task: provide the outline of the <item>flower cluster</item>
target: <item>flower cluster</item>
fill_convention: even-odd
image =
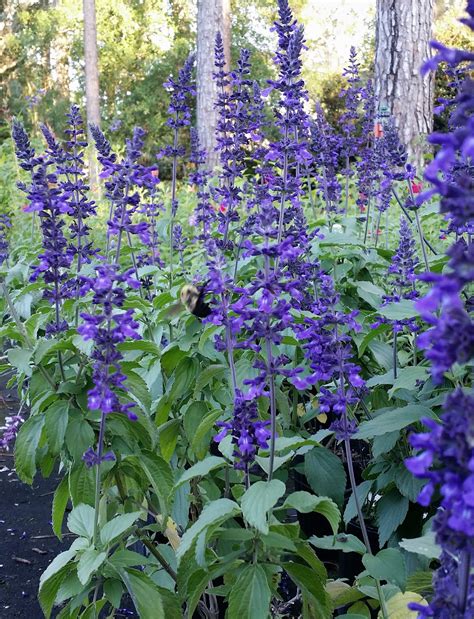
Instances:
[[[221,182],[214,192],[215,199],[226,208],[218,214],[219,230],[223,236],[222,249],[228,249],[230,225],[238,220],[237,208],[242,199],[242,190],[235,182],[244,174],[249,149],[251,117],[250,112],[250,104],[252,97],[252,83],[249,78],[250,72],[250,55],[247,49],[241,49],[236,70],[229,73],[225,73],[225,59],[222,38],[219,33],[216,38],[215,51],[215,65],[216,69],[214,76],[218,89],[218,96],[215,104],[218,111],[218,117],[216,130],[217,144],[222,170],[219,176]]]
[[[411,436],[410,443],[420,452],[406,460],[406,465],[415,477],[428,480],[417,499],[421,505],[428,506],[436,489],[441,493],[441,505],[434,518],[433,525],[437,540],[443,550],[442,565],[435,578],[435,594],[429,608],[422,607],[418,609],[423,616],[468,618],[474,615],[474,582],[470,572],[471,560],[474,550],[474,396],[457,388],[446,400],[441,425],[432,419],[423,419],[429,431]]]
[[[311,150],[316,168],[317,172],[316,179],[318,183],[318,191],[324,201],[327,216],[330,225],[332,215],[341,211],[339,204],[341,196],[341,186],[337,176],[341,146],[340,136],[336,134],[333,127],[327,121],[322,107],[318,104],[316,108],[316,116],[314,121],[311,125]]]
[[[44,156],[35,156],[35,152],[23,127],[20,123],[14,121],[12,134],[15,143],[17,156],[20,162],[20,166],[31,173],[31,183],[28,187],[23,183],[19,183],[19,188],[26,193],[29,204],[25,212],[38,212],[41,224],[43,247],[43,253],[39,256],[40,262],[30,278],[33,282],[41,275],[47,285],[43,296],[51,301],[55,309],[55,321],[47,326],[47,332],[51,334],[63,331],[69,326],[60,316],[60,307],[62,300],[70,295],[69,268],[73,258],[67,251],[68,243],[63,230],[64,226],[63,213],[68,212],[69,207],[56,173],[50,169],[51,159]]]
[[[190,220],[193,226],[202,226],[201,231],[198,236],[199,239],[205,242],[209,239],[210,233],[211,225],[215,218],[215,213],[212,207],[210,190],[208,185],[211,172],[203,167],[206,161],[206,150],[200,148],[199,138],[196,128],[191,127],[190,134],[190,142],[191,146],[190,161],[195,167],[189,176],[189,182],[192,188],[196,187],[197,195],[197,204],[193,214]]]
[[[450,131],[446,134],[433,134],[430,139],[440,147],[435,157],[426,170],[425,176],[433,185],[433,189],[418,196],[417,202],[421,203],[429,195],[439,193],[441,212],[449,216],[457,238],[449,250],[448,272],[440,275],[429,273],[422,278],[434,284],[428,295],[417,304],[422,316],[432,326],[418,340],[432,366],[432,374],[435,382],[441,382],[444,372],[450,370],[454,363],[467,363],[474,357],[474,324],[469,288],[474,280],[474,247],[467,227],[472,220],[474,200],[471,161],[474,150],[474,126],[472,116],[474,105],[474,82],[467,76],[454,101],[455,107],[450,120]],[[474,601],[471,571],[474,535],[474,448],[474,398],[471,392],[459,388],[446,399],[440,425],[431,420],[424,420],[430,431],[412,436],[411,443],[418,453],[406,461],[406,465],[415,476],[429,479],[418,499],[422,505],[428,506],[435,490],[441,494],[441,507],[435,516],[433,526],[442,551],[440,559],[441,565],[434,578],[434,594],[428,608],[416,607],[422,617],[432,617],[443,619],[454,617],[465,619],[474,615]],[[435,68],[440,61],[446,61],[453,67],[464,61],[473,62],[473,53],[449,49],[436,43],[432,45],[439,53],[427,63],[425,69]],[[470,17],[466,22],[474,31],[474,3],[470,0],[467,9]]]
[[[145,221],[134,223],[134,216],[139,210],[141,198],[138,189],[143,188],[152,191],[158,182],[157,178],[153,173],[156,168],[143,166],[139,162],[144,143],[145,131],[139,127],[135,127],[132,140],[127,140],[125,156],[119,162],[108,141],[98,127],[92,125],[91,130],[98,153],[98,158],[103,168],[100,177],[108,179],[105,183],[106,196],[110,202],[110,211],[108,223],[107,255],[111,246],[110,242],[113,235],[117,237],[114,262],[118,264],[121,246],[125,236],[131,244],[131,235],[138,235],[141,241],[148,245],[150,241],[149,224]]]
[[[348,419],[348,408],[358,403],[364,390],[365,383],[360,374],[360,367],[352,362],[353,353],[349,331],[359,331],[360,327],[355,319],[358,312],[346,314],[338,309],[339,298],[334,289],[334,283],[331,277],[320,272],[314,282],[315,294],[311,310],[317,318],[307,317],[302,324],[295,327],[296,332],[309,363],[309,371],[308,375],[295,377],[292,381],[298,389],[306,389],[322,382],[319,391],[320,411],[332,416],[331,429],[335,431],[337,438],[342,440],[350,438],[356,431],[355,420]],[[333,388],[328,387],[332,382]]]
[[[71,257],[77,259],[77,270],[80,271],[82,265],[91,261],[92,257],[97,253],[89,239],[90,228],[85,221],[96,214],[96,207],[94,202],[88,199],[89,187],[85,181],[84,162],[84,150],[87,146],[83,121],[78,107],[73,105],[67,115],[68,127],[65,132],[67,137],[64,146],[59,144],[49,128],[43,124],[42,131],[48,145],[48,153],[51,159],[51,163],[55,164],[63,201],[63,212],[71,217],[70,223],[71,241],[66,251]]]
[[[20,412],[14,415],[5,417],[5,424],[0,427],[0,430],[3,431],[2,435],[0,438],[0,448],[9,451],[14,443],[19,430],[21,426],[25,420],[20,411]]]
[[[11,226],[10,217],[5,213],[1,213],[0,216],[0,265],[8,260],[9,251],[8,234],[8,230]]]
[[[133,320],[133,310],[122,311],[125,298],[124,283],[133,288],[138,288],[140,283],[132,277],[131,271],[120,273],[117,266],[106,264],[96,267],[96,277],[92,279],[84,279],[81,295],[92,290],[93,294],[92,302],[97,308],[98,314],[80,313],[84,323],[77,328],[85,340],[93,340],[94,344],[92,355],[94,361],[92,378],[94,386],[88,393],[88,405],[91,410],[101,411],[103,426],[106,414],[115,413],[126,414],[132,421],[138,418],[133,411],[134,403],[121,403],[117,391],[126,392],[126,377],[121,370],[120,363],[122,356],[116,345],[130,338],[139,339],[138,323]],[[99,450],[94,459],[90,449],[85,456],[85,460],[89,465],[100,463],[104,458],[102,452],[102,439],[99,439]]]
[[[417,278],[415,270],[419,263],[416,254],[416,247],[412,232],[405,217],[400,217],[399,244],[396,252],[393,256],[387,274],[389,280],[392,288],[391,294],[383,296],[383,305],[390,303],[397,303],[403,300],[412,300],[418,298],[419,294],[415,283]],[[406,328],[413,333],[419,329],[415,319],[406,319],[390,321],[396,334]],[[387,319],[381,319],[373,326],[377,326],[382,322],[387,322]]]
[[[247,471],[249,467],[254,460],[258,447],[265,449],[269,448],[268,442],[271,435],[268,429],[267,429],[271,422],[259,420],[256,400],[250,400],[245,397],[240,390],[237,390],[234,404],[233,417],[231,422],[219,422],[217,425],[222,429],[214,438],[215,442],[220,442],[229,432],[232,437],[232,441],[235,446],[234,455],[236,459],[235,468]]]

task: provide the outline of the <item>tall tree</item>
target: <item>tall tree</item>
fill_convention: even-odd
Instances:
[[[433,0],[377,0],[375,76],[375,90],[379,105],[386,105],[393,116],[398,127],[401,137],[405,143],[412,158],[419,166],[422,161],[424,138],[432,131],[434,78],[432,72],[422,77],[419,70],[423,63],[430,55],[429,42],[431,38],[433,15]]]
[[[214,69],[214,45],[217,32],[221,32],[223,40],[226,57],[230,61],[230,41],[231,35],[230,12],[230,0],[198,0],[197,27],[197,126],[200,145],[206,149],[207,156],[206,167],[213,168],[218,164],[218,157],[215,151],[216,142],[215,135],[217,120],[217,114],[214,108],[217,92],[215,83],[212,77]]]
[[[100,126],[100,120],[99,75],[98,66],[97,37],[97,28],[96,19],[95,0],[83,0],[84,34],[85,79],[87,124]],[[91,186],[97,185],[97,167],[95,159],[91,154],[89,161],[89,169]],[[91,142],[91,136],[89,130],[89,141]]]

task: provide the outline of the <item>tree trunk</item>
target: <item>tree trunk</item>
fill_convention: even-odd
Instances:
[[[96,20],[95,0],[83,0],[84,32],[85,79],[86,91],[86,112],[88,127],[91,124],[100,125],[99,76],[98,69],[97,32]],[[93,190],[96,186],[98,181],[97,164],[92,148],[90,147],[89,167],[90,183]],[[92,137],[88,128],[89,144],[92,144]]]
[[[214,108],[217,92],[215,83],[212,77],[214,70],[214,47],[216,35],[219,30],[222,35],[227,62],[230,58],[230,39],[231,35],[230,18],[230,0],[198,0],[197,29],[197,129],[201,147],[206,149],[207,157],[205,166],[212,170],[218,163],[218,155],[215,150],[216,144],[216,138],[215,134],[217,121],[217,113]]]
[[[417,166],[421,166],[423,159],[423,151],[426,151],[426,136],[432,131],[433,109],[434,74],[430,73],[422,77],[420,73],[420,68],[425,60],[431,55],[429,44],[432,33],[433,9],[433,0],[377,0],[376,47],[375,70],[375,92],[379,106],[387,106],[394,119],[400,133],[400,137],[407,147],[410,157]]]

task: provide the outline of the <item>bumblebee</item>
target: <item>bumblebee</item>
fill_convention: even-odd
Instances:
[[[205,300],[205,286],[199,288],[191,284],[185,284],[180,291],[180,300],[182,305],[192,314],[199,318],[204,318],[210,315],[211,309],[209,305]]]
[[[174,316],[182,311],[183,307],[189,312],[198,318],[205,318],[211,314],[211,309],[208,303],[206,303],[205,298],[206,291],[204,286],[198,287],[191,284],[185,284],[180,291],[180,302],[172,306],[169,310],[170,317]]]

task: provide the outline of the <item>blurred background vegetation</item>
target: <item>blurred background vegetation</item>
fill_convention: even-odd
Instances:
[[[167,95],[161,86],[170,73],[175,73],[195,45],[196,29],[196,0],[96,0],[102,121],[104,130],[114,144],[122,144],[134,125],[140,125],[148,131],[147,155],[150,159],[169,138],[166,124]],[[0,163],[3,175],[15,173],[3,166],[8,158],[10,123],[13,117],[19,117],[30,131],[36,131],[38,122],[45,122],[61,134],[65,114],[71,102],[84,106],[83,18],[81,0],[0,0]],[[370,75],[373,60],[375,0],[292,0],[292,5],[299,19],[305,24],[308,49],[305,54],[304,75],[312,100],[320,100],[330,119],[336,126],[342,107],[339,93],[344,84],[341,72],[352,44],[358,48],[363,75]],[[254,78],[263,81],[272,75],[272,54],[275,46],[274,35],[269,28],[275,17],[276,0],[232,0],[232,56],[236,57],[241,46],[252,50]],[[435,30],[436,38],[447,44],[462,47],[472,46],[472,41],[460,40],[470,35],[456,24],[462,9],[462,0],[437,0]],[[447,86],[446,79],[440,75],[437,94],[445,94]]]

